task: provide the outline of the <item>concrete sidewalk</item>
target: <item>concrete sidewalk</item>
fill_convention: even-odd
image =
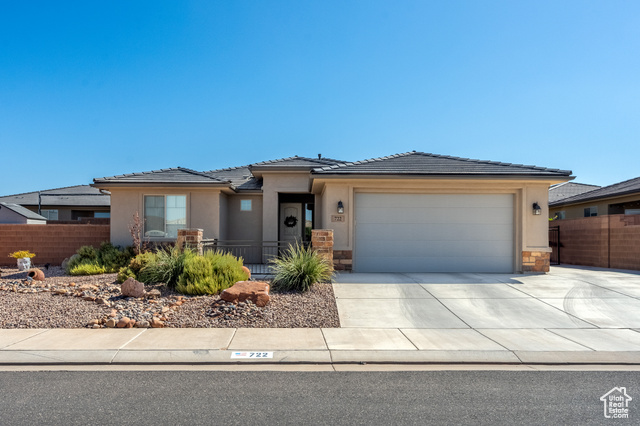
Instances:
[[[640,364],[640,333],[630,329],[600,330],[534,329],[511,333],[507,330],[433,329],[336,329],[53,329],[0,329],[0,364],[8,365],[87,364],[187,364],[238,363],[302,363],[319,364],[342,363],[471,363],[493,364]],[[272,358],[232,359],[233,352],[271,352]]]
[[[109,365],[278,363],[282,364],[401,363],[554,364],[640,364],[640,276],[638,272],[590,268],[555,267],[548,275],[449,274],[347,274],[338,276],[334,289],[342,328],[311,329],[0,329],[0,365],[39,365],[100,364]],[[268,353],[269,358],[239,359],[232,356],[239,352]]]

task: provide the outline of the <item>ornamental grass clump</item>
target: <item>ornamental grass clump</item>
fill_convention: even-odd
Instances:
[[[192,250],[181,250],[176,246],[169,248],[164,248],[157,251],[154,258],[147,263],[142,267],[137,275],[137,280],[147,284],[154,283],[165,283],[168,287],[173,288],[177,285],[178,279],[183,272],[185,260],[193,256],[198,256]]]
[[[325,257],[320,255],[311,248],[306,248],[301,245],[297,244],[290,246],[282,256],[271,261],[274,274],[272,282],[272,288],[277,291],[290,291],[303,292],[309,290],[313,284],[320,282],[329,282],[333,276],[333,264]]]
[[[201,256],[190,256],[185,259],[183,272],[176,287],[176,291],[185,294],[195,295],[216,294],[229,287],[239,281],[244,281],[248,279],[248,274],[242,269],[243,263],[242,258],[237,258],[228,253],[216,252],[208,252]]]
[[[151,251],[145,251],[147,252],[142,252],[137,255],[130,260],[128,265],[120,268],[118,272],[117,278],[117,282],[121,284],[129,278],[133,278],[141,281],[138,276],[143,268],[149,264],[155,263],[157,259],[156,253]]]

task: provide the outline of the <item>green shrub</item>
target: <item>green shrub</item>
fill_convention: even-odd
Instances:
[[[90,274],[105,273],[111,273],[118,272],[120,268],[127,266],[133,254],[132,248],[121,249],[108,242],[103,242],[98,250],[91,246],[83,246],[78,249],[75,255],[71,256],[66,266],[65,270],[67,274],[76,275],[82,275],[81,270],[88,270],[87,267],[78,268],[78,266],[91,264],[102,268],[103,272],[93,272]]]
[[[109,242],[103,242],[100,247],[97,253],[98,263],[105,268],[106,272],[110,273],[117,272],[122,267],[127,265],[130,259],[127,252],[119,248],[114,246]]]
[[[248,280],[248,276],[242,268],[243,263],[241,258],[237,258],[228,253],[214,252],[208,252],[203,256],[192,255],[185,258],[183,273],[182,272],[175,290],[181,293],[194,295],[211,294],[216,294],[225,289],[230,287],[238,281]]]
[[[312,249],[297,244],[288,248],[283,256],[272,261],[272,268],[274,272],[274,277],[272,281],[272,289],[279,291],[306,291],[314,284],[318,282],[325,282],[330,281],[333,276],[333,266],[327,258],[319,255]]]
[[[157,257],[155,252],[148,251],[150,252],[143,252],[132,258],[129,263],[128,267],[132,270],[134,274],[138,275],[143,268],[148,264],[156,262]]]
[[[196,256],[192,251],[186,250],[183,251],[176,247],[164,248],[155,253],[155,258],[142,267],[136,275],[138,280],[145,283],[166,283],[169,287],[174,289],[183,270],[185,258],[189,256]]]
[[[69,274],[74,276],[79,275],[94,275],[101,274],[105,273],[105,268],[95,263],[81,263],[70,269]]]
[[[133,278],[136,279],[136,274],[132,271],[130,267],[124,267],[120,268],[117,275],[117,282],[121,284],[129,278]]]
[[[82,260],[97,260],[98,256],[98,254],[95,248],[91,246],[83,246],[78,249],[76,253],[79,255]]]

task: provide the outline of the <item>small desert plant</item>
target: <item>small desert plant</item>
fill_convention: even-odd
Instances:
[[[133,278],[135,279],[137,278],[136,274],[132,271],[130,267],[125,267],[120,268],[117,275],[117,282],[121,284],[129,278]]]
[[[142,282],[147,283],[166,283],[168,287],[175,288],[178,280],[183,271],[185,258],[197,255],[191,251],[187,250],[183,251],[176,247],[164,248],[155,253],[153,261],[149,262],[141,268],[137,274],[137,279]]]
[[[36,256],[35,254],[25,250],[20,250],[22,251],[17,251],[9,254],[9,257],[16,258],[14,259],[28,258],[32,258]]]
[[[131,257],[132,252],[127,250],[123,250],[118,247],[114,246],[109,242],[103,242],[97,252],[98,264],[104,267],[107,273],[117,272],[122,267],[127,265]]]
[[[216,294],[225,289],[230,287],[238,281],[243,281],[248,279],[247,273],[242,269],[243,263],[242,258],[237,258],[228,253],[214,252],[208,252],[203,256],[191,255],[185,259],[183,272],[179,279],[176,289],[179,293],[196,295],[209,294]]]
[[[133,220],[129,225],[129,230],[132,237],[133,245],[132,247],[135,255],[148,251],[147,242],[146,242],[143,237],[144,220],[141,219],[139,213],[136,211],[133,216]]]
[[[290,246],[282,256],[271,261],[274,274],[272,282],[272,289],[279,291],[306,291],[314,284],[318,282],[325,282],[330,281],[333,275],[333,267],[330,261],[325,257],[320,255],[312,249],[297,244]]]
[[[96,249],[92,246],[83,246],[78,249],[76,253],[83,260],[97,260],[98,258],[98,253]]]
[[[149,251],[148,252],[144,252],[137,255],[130,260],[128,267],[136,274],[137,274],[148,264],[156,262],[157,256],[155,252]]]
[[[72,275],[94,275],[101,274],[105,273],[105,268],[95,263],[81,263],[76,266],[70,269],[69,274]]]

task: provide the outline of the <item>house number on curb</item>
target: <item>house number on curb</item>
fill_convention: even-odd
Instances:
[[[231,359],[258,359],[273,358],[273,352],[233,352],[231,355]]]

